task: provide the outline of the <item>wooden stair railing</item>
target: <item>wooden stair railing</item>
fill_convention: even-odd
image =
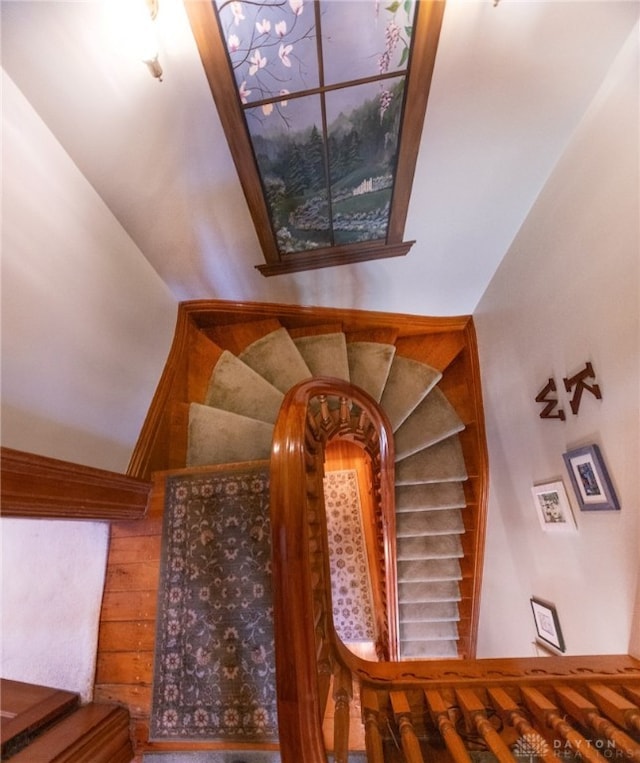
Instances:
[[[329,652],[329,630],[333,639],[338,640],[332,622],[328,544],[324,511],[323,480],[324,443],[338,432],[344,437],[350,432],[347,400],[357,407],[355,431],[372,429],[376,436],[364,438],[377,461],[379,503],[388,510],[382,520],[384,534],[386,595],[386,639],[390,645],[398,644],[395,566],[393,443],[390,426],[383,412],[366,392],[340,379],[314,378],[294,386],[285,397],[274,431],[271,464],[271,514],[273,545],[274,615],[276,635],[276,658],[280,739],[283,763],[325,760],[321,723],[328,696],[331,674],[336,666]],[[338,397],[340,404],[333,410],[328,403],[328,397]],[[344,722],[344,713],[339,713],[336,728],[340,731]],[[338,693],[341,703],[347,701],[343,690]]]
[[[308,413],[313,396],[345,396],[371,415],[375,426],[381,424],[365,393],[339,380],[313,379],[294,387],[286,397],[275,429],[271,470],[274,606],[280,749],[283,763],[325,763],[330,748],[337,763],[348,761],[350,707],[357,684],[368,762],[469,763],[476,753],[489,753],[500,763],[512,763],[535,758],[551,763],[570,758],[595,763],[610,761],[640,761],[640,660],[627,655],[613,655],[467,660],[440,660],[371,662],[354,655],[340,640],[333,625],[327,536],[322,485],[324,439],[317,420],[325,415],[325,431],[332,431],[342,415],[320,404],[321,415]],[[333,741],[326,744],[322,725],[329,702],[333,702]],[[379,428],[381,464],[386,463],[388,433],[383,426]],[[383,497],[394,489],[390,476],[384,473],[380,484]]]
[[[640,683],[640,661],[625,655],[588,657],[563,657],[403,663],[399,666],[376,664],[363,673],[362,668],[355,668],[354,679],[360,679],[363,721],[367,729],[367,752],[369,761],[379,759],[381,752],[400,745],[408,763],[423,763],[436,757],[460,763],[468,763],[476,752],[488,752],[500,763],[513,763],[518,760],[538,758],[550,763],[570,759],[581,759],[590,763],[603,763],[608,760],[640,761],[640,736],[635,725],[640,709],[629,700]]]

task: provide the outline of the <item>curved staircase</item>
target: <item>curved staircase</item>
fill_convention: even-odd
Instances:
[[[424,346],[425,336],[401,336],[398,330],[388,326],[351,330],[340,324],[284,325],[277,317],[254,317],[200,328],[190,339],[188,401],[175,405],[172,413],[171,466],[199,466],[269,459],[274,424],[285,393],[297,383],[312,376],[328,376],[346,380],[368,392],[381,406],[391,422],[395,440],[396,508],[400,658],[439,658],[468,656],[474,645],[469,626],[473,616],[479,559],[472,554],[478,539],[477,503],[473,487],[466,483],[470,472],[461,439],[468,424],[478,434],[473,402],[460,393],[468,373],[469,357],[459,360],[466,347],[459,337],[452,341],[439,331],[432,339],[432,351],[442,369],[416,358],[415,346]],[[446,397],[450,390],[456,398],[458,412]]]

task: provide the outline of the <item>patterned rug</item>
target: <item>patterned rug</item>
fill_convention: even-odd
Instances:
[[[275,669],[271,575],[268,466],[260,466],[193,473],[168,477],[166,491],[150,737],[156,740],[215,740],[257,742],[277,740]]]
[[[324,491],[329,545],[334,625],[339,636],[345,642],[374,641],[376,637],[368,566],[356,469],[327,472],[324,479]]]

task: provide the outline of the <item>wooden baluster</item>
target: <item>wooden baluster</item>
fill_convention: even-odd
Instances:
[[[411,711],[408,700],[405,693],[401,691],[391,691],[389,694],[395,719],[399,729],[402,747],[407,763],[424,763],[418,738],[412,723],[411,716]]]
[[[604,763],[605,759],[601,756],[589,741],[576,731],[572,727],[560,714],[558,708],[537,689],[523,687],[521,691],[526,704],[540,724],[551,729],[563,739],[568,747],[575,751],[579,756],[590,763]]]
[[[305,431],[305,451],[311,455],[315,455],[317,451],[317,441],[313,431],[308,428]]]
[[[319,395],[320,409],[320,414],[322,426],[326,429],[330,427],[333,423],[331,418],[327,396],[325,395]]]
[[[376,656],[379,662],[385,662],[389,661],[389,650],[388,637],[383,638],[379,638],[375,641],[374,646]]]
[[[610,721],[600,715],[598,707],[572,688],[566,687],[556,687],[555,691],[564,709],[585,727],[590,727],[601,737],[609,741],[614,748],[621,751],[626,759],[640,761],[640,745],[619,729]]]
[[[380,732],[379,720],[380,710],[378,693],[374,690],[364,686],[361,691],[361,703],[364,727],[365,729],[365,743],[368,763],[384,763],[384,751],[381,730]]]
[[[640,706],[640,688],[636,688],[625,686],[623,686],[624,692],[628,697],[636,706]]]
[[[525,739],[528,749],[520,751],[524,753],[530,751],[532,755],[543,760],[547,763],[558,763],[558,759],[545,739],[529,722],[519,706],[505,690],[500,688],[488,689],[491,701],[505,724],[511,725],[519,734],[521,739]]]
[[[311,407],[308,407],[306,415],[306,432],[311,434],[314,440],[320,439],[320,429],[314,412]]]
[[[320,708],[325,714],[328,701],[331,682],[331,677],[332,671],[328,653],[329,649],[326,643],[319,649],[318,662],[318,687]]]
[[[339,418],[340,430],[342,433],[351,431],[350,411],[348,398],[342,395],[339,399]]]
[[[348,763],[350,718],[350,703],[353,695],[351,672],[338,664],[334,673],[333,682],[334,716],[334,757],[335,763]]]
[[[484,704],[472,689],[460,689],[455,692],[469,730],[476,729],[500,763],[513,763],[515,759],[508,747],[487,717],[487,713]]]
[[[462,739],[457,732],[454,725],[449,716],[449,707],[438,690],[425,690],[425,696],[432,719],[438,728],[440,734],[447,748],[455,763],[470,763],[471,759]]]
[[[589,691],[600,709],[605,715],[621,727],[640,732],[640,710],[637,705],[617,692],[606,686],[598,684],[593,684],[588,686]],[[640,702],[640,692],[638,698]]]
[[[369,420],[367,415],[365,411],[361,410],[359,414],[357,423],[355,433],[358,439],[365,439],[365,427],[369,424]]]

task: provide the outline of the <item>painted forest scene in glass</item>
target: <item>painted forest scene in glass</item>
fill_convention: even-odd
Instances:
[[[279,253],[286,254],[386,238],[402,114],[405,75],[411,38],[414,2],[384,4],[374,0],[277,0],[262,2],[218,2],[218,15],[261,180]],[[317,55],[316,35],[321,34],[322,56]]]

